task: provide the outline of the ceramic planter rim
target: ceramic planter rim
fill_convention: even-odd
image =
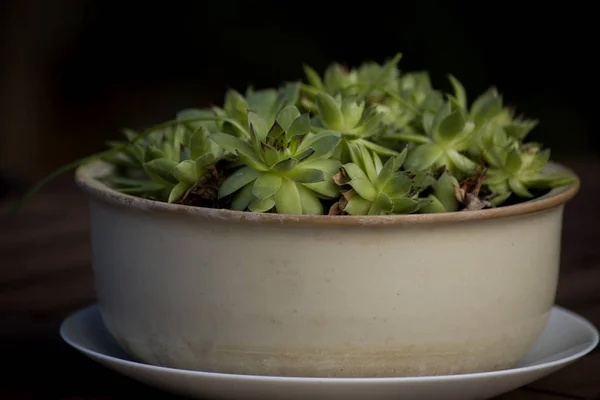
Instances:
[[[78,186],[92,198],[115,206],[144,211],[189,216],[190,218],[262,224],[267,223],[283,224],[349,226],[434,224],[485,220],[512,217],[540,212],[562,206],[578,193],[580,186],[580,180],[571,170],[558,163],[549,161],[546,169],[550,172],[568,172],[576,176],[576,181],[569,185],[553,189],[545,195],[518,204],[474,211],[462,211],[442,213],[371,216],[359,216],[297,215],[227,210],[174,204],[141,198],[119,192],[96,178],[111,173],[112,166],[102,161],[95,160],[78,167],[75,173],[75,180]]]

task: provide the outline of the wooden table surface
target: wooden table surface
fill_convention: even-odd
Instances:
[[[68,314],[95,301],[90,263],[89,217],[87,200],[67,176],[48,187],[28,204],[17,217],[7,217],[6,213],[14,203],[15,195],[10,192],[0,199],[0,351],[2,364],[9,369],[8,375],[4,372],[0,381],[0,399],[13,400],[30,399],[109,400],[152,396],[158,399],[179,399],[137,383],[91,361],[62,342],[58,334],[59,324]],[[564,226],[561,274],[556,303],[582,315],[600,328],[600,205],[600,159],[588,159],[575,161],[561,160],[581,175],[582,189],[566,208]],[[589,355],[569,366],[528,386],[501,396],[496,400],[519,400],[600,399],[600,347]]]

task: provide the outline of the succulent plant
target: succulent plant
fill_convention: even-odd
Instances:
[[[319,198],[333,198],[339,193],[331,178],[339,166],[339,161],[330,158],[341,137],[338,133],[330,131],[321,132],[317,135],[311,132],[309,115],[300,113],[294,105],[288,105],[277,114],[275,122],[271,126],[259,115],[251,111],[247,114],[248,123],[252,138],[250,143],[224,133],[213,134],[212,140],[238,156],[243,166],[231,174],[218,191],[220,198],[236,193],[232,203],[232,209],[264,212],[274,209],[279,213],[294,214],[323,214],[323,209]]]
[[[352,162],[345,164],[334,178],[335,182],[342,187],[346,187],[339,202],[334,205],[330,211],[331,215],[342,212],[352,215],[381,215],[414,213],[429,201],[418,197],[419,192],[410,174],[400,169],[407,155],[406,149],[398,155],[391,157],[383,164],[377,153],[371,153],[367,148],[360,144],[350,145]]]
[[[214,171],[215,166],[226,154],[224,150],[210,139],[210,132],[204,123],[185,125],[181,124],[153,132],[146,140],[128,148],[125,152],[115,154],[103,159],[112,162],[126,169],[120,176],[110,176],[103,178],[105,182],[113,184],[123,193],[138,194],[145,194],[149,197],[158,199],[172,203],[186,198],[190,190],[197,185],[201,185]],[[127,130],[128,139],[132,139],[138,134]],[[118,146],[120,142],[112,142],[112,147]]]
[[[445,166],[453,174],[459,173],[469,174],[477,167],[476,163],[467,157],[464,153],[471,146],[475,125],[467,120],[463,110],[455,107],[451,102],[447,101],[436,113],[424,112],[422,117],[425,135],[406,132],[396,136],[400,139],[417,144],[408,155],[405,166],[409,169],[421,170]]]
[[[423,211],[426,213],[433,213],[454,212],[458,210],[460,205],[459,199],[457,195],[460,185],[457,179],[453,176],[444,168],[435,182],[431,185],[433,190],[426,198],[430,202],[423,207]]]
[[[354,95],[343,98],[338,94],[335,99],[326,93],[319,93],[317,96],[317,108],[319,117],[316,120],[318,130],[325,129],[339,132],[342,137],[346,148],[341,148],[337,157],[341,160],[347,159],[348,149],[348,144],[360,144],[384,156],[389,156],[398,155],[395,150],[380,145],[370,140],[372,137],[381,135],[385,127],[382,120],[382,115],[375,106],[369,106],[365,108],[365,100],[359,100]]]
[[[397,66],[402,57],[402,53],[398,53],[391,59],[383,64],[379,64],[373,61],[365,62],[357,68],[347,68],[336,62],[330,64],[324,73],[323,79],[311,66],[304,65],[304,71],[309,85],[303,85],[302,89],[305,95],[302,103],[308,108],[314,110],[314,96],[318,93],[326,93],[333,96],[339,95],[346,96],[350,96],[355,95],[368,100],[378,97],[385,94],[387,90],[394,90],[397,86],[400,75]]]
[[[503,97],[493,86],[469,103],[464,86],[452,75],[448,76],[453,93],[445,93],[433,87],[427,71],[403,72],[397,67],[402,55],[398,54],[383,63],[368,61],[350,69],[339,63],[331,63],[321,75],[308,65],[304,66],[306,82],[287,82],[275,88],[247,88],[244,93],[230,88],[225,94],[223,104],[206,108],[190,108],[180,111],[175,118],[139,133],[131,130],[123,130],[125,140],[107,142],[108,149],[59,168],[34,186],[17,205],[16,210],[32,195],[55,177],[86,162],[101,159],[113,166],[115,171],[101,179],[116,190],[135,196],[184,205],[261,212],[322,215],[325,210],[334,215],[376,215],[470,211],[502,206],[510,197],[510,204],[534,198],[553,188],[570,184],[577,179],[571,174],[549,174],[544,171],[551,152],[538,143],[526,142],[526,137],[540,122],[515,115],[514,109],[503,105]]]
[[[505,129],[497,127],[493,133],[484,137],[483,154],[488,167],[484,184],[492,194],[490,201],[494,206],[502,203],[513,194],[526,199],[534,197],[530,189],[547,189],[561,186],[571,183],[573,179],[572,175],[562,173],[544,174],[543,170],[550,157],[550,149],[541,150],[541,145],[534,143],[521,144],[512,137],[507,134]]]
[[[429,74],[425,71],[406,73],[399,79],[395,88],[386,90],[385,95],[376,105],[378,109],[384,116],[384,122],[388,124],[393,124],[404,130],[409,129],[422,129],[419,118],[424,111],[435,112],[441,107],[443,100],[442,94],[432,88]]]
[[[489,89],[474,100],[470,107],[468,105],[466,92],[462,84],[452,75],[448,76],[454,91],[454,95],[448,95],[455,106],[462,110],[468,122],[472,123],[475,127],[471,144],[468,150],[469,155],[474,158],[481,158],[485,149],[485,143],[482,143],[483,137],[486,133],[490,133],[494,134],[498,128],[503,128],[510,138],[516,141],[523,141],[531,130],[539,124],[538,120],[515,117],[513,110],[504,106],[502,96],[495,87]]]

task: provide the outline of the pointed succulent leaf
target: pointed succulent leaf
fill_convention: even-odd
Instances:
[[[179,182],[183,182],[189,185],[193,185],[199,178],[197,173],[197,169],[196,162],[192,160],[186,160],[177,164],[174,168],[173,173],[175,177]]]
[[[427,204],[428,203],[422,200],[417,200],[405,197],[400,198],[392,200],[394,205],[393,209],[393,213],[398,214],[408,214],[413,213],[419,210],[419,208]]]
[[[397,156],[399,154],[397,151],[375,143],[369,140],[362,139],[358,139],[354,143],[359,143],[368,149],[382,156],[387,157]]]
[[[333,97],[326,93],[318,93],[316,100],[318,110],[320,118],[322,122],[326,128],[341,131],[343,131],[345,127],[343,116],[341,111]]]
[[[298,192],[300,196],[300,200],[302,207],[302,214],[311,215],[323,215],[323,207],[321,201],[317,197],[314,192],[302,185],[296,185]]]
[[[358,178],[353,178],[348,184],[362,197],[372,202],[374,202],[377,195],[377,191],[372,184],[368,179]]]
[[[122,129],[121,133],[126,137],[127,141],[133,141],[138,135],[139,134],[135,131],[131,129],[125,128],[126,129]]]
[[[412,171],[413,176],[412,180],[413,186],[417,193],[419,193],[428,188],[436,184],[436,179],[429,172],[423,171]]]
[[[293,121],[299,117],[300,113],[296,107],[292,105],[288,105],[281,110],[278,114],[276,120],[279,125],[285,132],[289,128]]]
[[[373,160],[375,166],[376,174],[379,174],[383,167],[383,165],[382,161],[380,157],[377,153],[373,152],[372,154]]]
[[[339,170],[342,166],[338,160],[330,159],[318,159],[320,160],[310,161],[304,166],[308,168],[313,168],[324,172],[325,178],[322,182],[312,183],[304,183],[303,185],[316,193],[323,198],[332,199],[339,196],[339,188],[334,181],[333,177]]]
[[[184,195],[190,187],[190,185],[185,182],[180,182],[172,188],[169,194],[168,200],[168,203],[172,203],[184,196]]]
[[[432,131],[428,132],[431,137],[435,137],[436,133],[438,131],[441,124],[451,113],[451,104],[447,101],[438,111],[432,121],[430,130]]]
[[[461,82],[452,75],[449,75],[448,77],[452,86],[454,91],[454,95],[458,103],[462,109],[467,109],[467,97],[465,89]]]
[[[248,184],[241,189],[237,192],[232,201],[231,208],[233,210],[242,211],[247,209],[251,203],[255,198],[252,192],[253,188],[253,185]]]
[[[377,203],[373,202],[367,213],[367,215],[371,216],[382,215],[383,213],[383,212],[379,207]]]
[[[361,154],[358,148],[359,142],[354,140],[350,140],[346,138],[344,141],[346,145],[345,148],[347,150],[349,158],[351,162],[357,165],[362,169],[364,168],[363,161]]]
[[[210,134],[207,128],[203,126],[201,126],[191,134],[189,138],[188,148],[189,150],[190,158],[195,160],[196,159],[211,151],[214,142],[210,142]]]
[[[304,72],[309,83],[311,85],[319,89],[324,89],[324,86],[322,81],[319,75],[313,68],[308,65],[304,64],[303,67]]]
[[[355,97],[350,96],[343,99],[342,103],[341,110],[343,117],[345,126],[350,129],[356,126],[362,118],[365,105],[365,101],[357,102]]]
[[[325,159],[323,158],[319,159],[315,159],[311,158],[304,163],[303,162],[302,168],[310,168],[319,170],[324,172],[328,175],[333,175],[339,172],[339,170],[341,167],[341,163],[336,159]]]
[[[212,110],[198,109],[185,109],[178,112],[176,116],[176,119],[193,130],[195,130],[202,126],[206,127],[210,132],[215,132],[218,130],[217,121],[201,121],[201,119],[214,118],[216,117],[216,113]]]
[[[499,193],[489,200],[491,204],[495,207],[499,206],[500,205],[506,201],[512,194],[513,193],[509,191],[504,193]]]
[[[238,150],[237,154],[241,163],[249,166],[256,170],[265,172],[269,170],[269,168],[262,160],[257,157],[255,153],[243,153]]]
[[[516,194],[521,197],[524,198],[530,198],[534,196],[527,190],[527,189],[519,179],[514,178],[510,178],[508,182],[511,190]]]
[[[396,171],[401,168],[401,167],[404,163],[407,157],[408,153],[408,147],[404,147],[404,148],[398,155],[394,156],[393,157],[394,163],[393,167],[393,171]]]
[[[208,153],[196,159],[195,163],[196,165],[196,169],[198,176],[202,176],[204,174],[203,171],[207,171],[207,167],[212,164],[213,164],[217,161],[215,157],[212,153]]]
[[[273,196],[279,189],[281,185],[282,179],[281,175],[273,173],[264,173],[259,176],[254,182],[253,187],[253,195],[260,199],[264,199]]]
[[[505,171],[501,170],[493,169],[489,169],[486,174],[486,177],[485,184],[491,187],[505,183],[508,178],[508,176]],[[509,188],[505,189],[509,191]]]
[[[311,128],[310,123],[310,119],[309,114],[306,113],[298,117],[293,121],[292,121],[290,125],[286,130],[286,137],[289,141],[293,136],[301,135],[305,135],[309,132]]]
[[[261,155],[262,159],[267,166],[271,167],[276,164],[285,159],[285,154],[276,150],[275,148],[269,146],[265,146],[262,150]]]
[[[455,110],[460,110],[464,115],[464,110],[462,109],[460,101],[454,96],[449,94],[446,95],[446,96],[451,105],[451,108]]]
[[[149,161],[145,165],[146,169],[152,178],[161,183],[167,184],[168,185],[172,184],[173,185],[177,184],[178,182],[173,173],[174,169],[177,164],[176,162],[165,158],[160,158]]]
[[[324,84],[325,88],[328,93],[337,94],[341,90],[347,87],[356,83],[357,77],[356,72],[352,71],[350,73],[346,73],[344,67],[338,63],[331,63],[325,71],[324,76]]]
[[[453,112],[443,119],[440,124],[438,130],[433,132],[434,140],[438,143],[443,144],[447,144],[451,143],[455,139],[458,134],[462,132],[465,127],[465,121],[462,111],[458,110]]]
[[[361,119],[357,125],[353,127],[347,123],[344,117],[344,124],[347,131],[352,134],[358,136],[365,138],[371,137],[380,131],[384,120],[385,114],[379,111],[377,105],[370,105],[363,113]]]
[[[271,126],[275,119],[275,113],[279,110],[274,110],[274,105],[277,101],[278,93],[276,89],[266,89],[262,90],[252,91],[246,94],[246,98],[248,105],[248,110],[252,111],[261,116],[268,126]]]
[[[493,193],[503,194],[509,192],[511,192],[511,188],[508,181],[509,177],[505,176],[505,179],[497,183],[493,184],[487,181],[490,179],[486,179],[485,184]]]
[[[300,92],[300,82],[289,82],[283,86],[280,90],[278,98],[275,104],[276,109],[272,111],[277,114],[280,110],[279,107],[285,107],[289,105],[294,105],[299,102]]]
[[[149,161],[154,159],[163,158],[168,158],[164,151],[155,146],[152,145],[148,147],[146,152],[145,153],[145,157],[146,161]]]
[[[279,162],[271,167],[274,171],[277,171],[283,173],[291,170],[295,167],[298,162],[295,158],[290,158]]]
[[[522,141],[540,122],[537,120],[515,120],[508,124],[504,126],[505,132],[510,136]]]
[[[226,93],[225,98],[224,107],[225,113],[233,119],[238,121],[242,123],[245,123],[248,110],[248,104],[245,98],[238,92],[230,88]]]
[[[413,183],[411,179],[407,175],[403,173],[395,173],[386,183],[382,190],[389,195],[392,199],[396,199],[401,198],[407,195],[410,191],[412,187]]]
[[[430,194],[427,198],[430,202],[421,209],[423,213],[441,213],[448,212],[445,207],[442,203],[437,197],[432,194]]]
[[[373,203],[357,195],[353,195],[350,199],[345,206],[344,211],[351,215],[367,215]]]
[[[406,159],[404,163],[405,168],[411,170],[424,170],[434,165],[439,160],[443,153],[443,149],[439,145],[432,143],[420,145],[409,151]]]
[[[249,204],[248,209],[253,212],[261,213],[266,212],[272,209],[275,205],[275,201],[274,197],[270,197],[268,198],[262,199],[254,198],[252,202]]]
[[[323,181],[325,179],[325,175],[323,171],[315,169],[297,167],[288,172],[284,175],[295,182],[302,183],[315,183]]]
[[[533,158],[533,159],[530,164],[529,168],[539,171],[543,170],[544,166],[546,165],[550,158],[551,150],[549,149],[545,149],[543,150],[538,152]]]
[[[436,116],[435,112],[427,111],[427,110],[422,113],[421,118],[421,123],[423,127],[424,132],[428,135],[426,136],[431,136],[431,135],[433,128],[433,122]]]
[[[444,207],[447,212],[457,211],[459,206],[456,196],[455,191],[455,187],[459,187],[459,183],[456,178],[446,171],[438,178],[438,180],[435,185],[434,192],[436,198]]]
[[[170,142],[165,141],[162,145],[162,149],[161,149],[164,155],[164,158],[166,158],[175,162],[178,162],[179,155],[178,151],[176,155],[174,150],[175,150]]]
[[[534,177],[530,178],[523,179],[523,183],[527,185],[527,187],[539,189],[548,189],[565,186],[576,182],[576,178],[572,174],[564,173],[556,173],[554,174],[541,174]]]
[[[231,135],[223,133],[215,133],[210,136],[211,140],[212,140],[226,150],[238,155],[244,163],[255,169],[262,171],[267,171],[268,169],[266,165],[259,159],[251,145],[244,141]]]
[[[355,162],[351,163],[346,163],[343,167],[346,173],[351,180],[356,179],[368,180],[368,176],[367,175],[360,166],[360,164]]]
[[[523,160],[520,153],[517,148],[513,148],[507,155],[505,168],[508,173],[512,175],[516,174],[521,168],[523,164]]]
[[[472,117],[478,125],[480,125],[495,116],[502,111],[502,97],[494,90],[490,90],[479,97],[474,101],[470,112]]]
[[[223,183],[219,189],[219,198],[222,198],[234,192],[247,185],[258,178],[262,173],[248,166],[244,166],[231,174]]]
[[[302,214],[302,206],[301,199],[297,184],[291,180],[284,177],[281,182],[281,186],[274,196],[276,209],[278,213],[283,214],[296,214],[294,215]]]
[[[265,142],[267,136],[268,130],[267,124],[263,118],[258,114],[254,112],[250,111],[247,116],[249,125],[251,130],[254,134],[259,142]]]
[[[446,155],[451,161],[454,167],[463,172],[469,173],[473,172],[476,168],[477,164],[462,154],[457,151],[453,150],[446,151]],[[450,169],[450,165],[446,166]]]
[[[377,174],[373,159],[369,151],[363,146],[359,144],[358,148],[360,153],[360,157],[362,160],[362,164],[363,168],[366,173],[368,178],[370,182],[375,182],[377,178]]]
[[[383,166],[379,172],[376,181],[375,179],[375,184],[376,190],[381,191],[394,172],[395,160],[393,157],[390,157]]]
[[[379,192],[376,197],[375,202],[375,203],[381,211],[382,213],[387,214],[391,213],[393,211],[394,205],[391,198],[385,193],[383,192]]]

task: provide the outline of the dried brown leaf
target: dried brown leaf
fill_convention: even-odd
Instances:
[[[342,186],[346,184],[350,181],[350,179],[346,172],[344,168],[340,168],[340,171],[332,177],[334,181],[338,186]]]

